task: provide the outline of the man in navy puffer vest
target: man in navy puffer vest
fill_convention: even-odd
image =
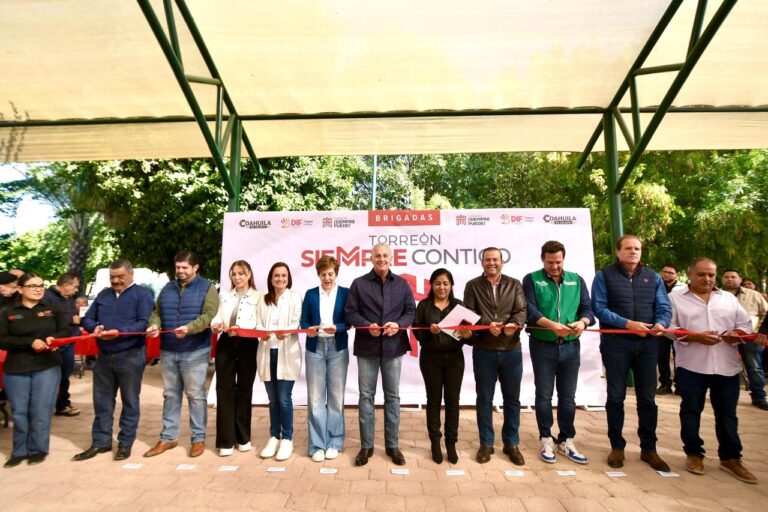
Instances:
[[[626,395],[626,383],[629,370],[633,370],[638,417],[638,435],[640,439],[641,459],[658,471],[669,471],[669,467],[656,452],[657,407],[655,403],[656,371],[659,345],[657,340],[648,336],[659,336],[671,322],[672,310],[662,279],[658,274],[641,264],[642,243],[635,235],[624,235],[616,243],[617,262],[597,272],[592,287],[592,309],[599,320],[601,329],[624,329],[643,332],[636,334],[601,334],[600,350],[605,371],[607,387],[606,411],[611,449],[607,462],[613,468],[623,467],[626,442],[622,435],[624,420],[624,402]]]
[[[210,323],[218,309],[218,294],[211,282],[197,275],[200,259],[192,251],[181,251],[174,258],[177,279],[170,282],[160,292],[147,329],[147,335],[154,336],[161,330],[174,332],[161,334],[161,360],[164,391],[163,416],[163,426],[158,443],[146,453],[145,457],[155,456],[177,446],[183,393],[187,394],[192,440],[190,457],[200,456],[204,451],[207,420],[207,405],[205,389],[207,369],[210,354],[211,336]]]

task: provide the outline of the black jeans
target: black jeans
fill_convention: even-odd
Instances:
[[[223,333],[217,344],[215,357],[217,404],[216,418],[217,426],[216,448],[231,448],[236,444],[245,444],[249,442],[251,437],[251,402],[253,386],[256,374],[256,355],[258,340],[230,336]]]
[[[420,367],[425,383],[427,399],[426,413],[428,434],[431,441],[439,440],[441,436],[440,427],[440,410],[444,391],[445,409],[445,443],[456,443],[458,438],[459,408],[459,399],[465,365],[463,353],[461,350],[448,352],[430,352],[422,351],[420,357]]]
[[[700,374],[678,367],[678,385],[682,399],[680,408],[681,436],[686,454],[690,455],[705,456],[704,443],[699,434],[702,412],[704,408],[708,390],[715,418],[715,431],[718,442],[718,455],[720,460],[740,459],[742,448],[738,433],[738,419],[736,413],[740,390],[739,375],[729,376]]]
[[[659,373],[659,383],[661,387],[670,388],[675,380],[672,378],[670,366],[670,355],[674,356],[674,348],[673,341],[663,336],[658,338],[659,344],[658,369]]]

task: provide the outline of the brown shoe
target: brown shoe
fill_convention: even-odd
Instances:
[[[703,457],[696,455],[687,455],[687,458],[685,467],[687,471],[693,474],[700,475],[706,474],[705,473],[703,462]]]
[[[655,471],[669,472],[670,468],[668,464],[664,461],[660,457],[656,451],[647,451],[641,450],[641,460],[645,462],[651,466]]]
[[[508,444],[510,445],[504,445],[503,453],[507,455],[512,463],[518,466],[523,466],[525,463],[524,458],[522,454],[519,450],[518,445]]]
[[[355,458],[355,466],[362,466],[368,464],[368,459],[372,456],[374,451],[373,447],[369,448],[361,448]]]
[[[189,456],[192,457],[197,457],[203,454],[205,449],[205,444],[204,440],[199,442],[193,442],[190,449]]]
[[[144,457],[152,457],[161,454],[166,451],[176,447],[178,445],[177,441],[165,442],[167,441],[158,441],[158,443],[145,453],[144,452]]]
[[[481,445],[477,452],[476,457],[477,462],[483,464],[481,463],[486,463],[490,461],[491,456],[494,452],[494,447],[487,445]]]
[[[397,446],[392,448],[385,448],[385,453],[390,457],[394,464],[399,465],[405,465],[406,462],[404,456]]]
[[[612,449],[607,458],[607,462],[610,467],[618,469],[623,467],[625,458],[624,450],[620,449]]]
[[[720,469],[730,474],[740,481],[751,484],[757,484],[758,480],[750,471],[745,468],[740,459],[724,460],[720,462]]]

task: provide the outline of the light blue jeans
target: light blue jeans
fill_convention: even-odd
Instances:
[[[11,457],[24,457],[39,454],[48,454],[49,450],[51,421],[57,397],[57,393],[61,377],[61,365],[44,370],[20,373],[5,373],[4,378],[5,390],[13,412],[13,445]]]
[[[399,437],[398,433],[400,412],[399,383],[403,356],[390,358],[374,357],[362,357],[358,356],[359,424],[361,440],[361,449],[373,448],[374,444],[375,424],[375,395],[379,369],[381,369],[383,390],[385,402],[384,407],[384,419],[385,447],[390,448],[398,447]]]
[[[195,351],[183,352],[176,352],[161,350],[162,375],[164,388],[163,419],[163,426],[160,436],[161,440],[166,442],[175,441],[178,437],[180,430],[180,420],[183,394],[186,394],[188,400],[191,437],[192,443],[205,441],[207,421],[207,405],[205,388],[207,369],[210,352],[210,346]]]
[[[332,448],[339,450],[343,450],[345,435],[344,408],[344,400],[349,354],[348,350],[337,351],[335,338],[318,338],[316,352],[306,350],[305,354],[308,397],[308,452],[310,456],[319,450],[325,450]]]

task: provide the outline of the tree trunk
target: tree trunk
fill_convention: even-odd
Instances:
[[[69,219],[68,226],[70,233],[70,250],[67,271],[73,273],[79,277],[80,285],[77,295],[83,295],[87,285],[84,278],[85,271],[90,251],[91,242],[93,234],[93,223],[95,218],[95,214],[78,213]]]

